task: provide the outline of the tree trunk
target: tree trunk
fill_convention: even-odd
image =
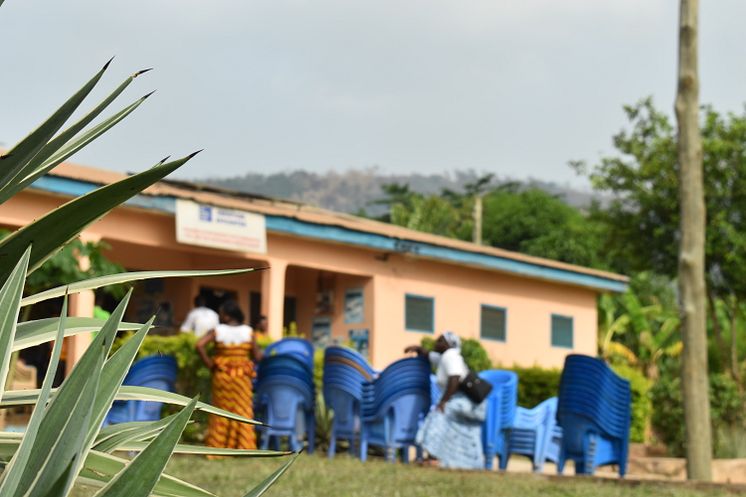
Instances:
[[[698,57],[697,48],[698,0],[681,0],[680,10],[678,77],[678,88],[675,106],[678,128],[679,195],[681,218],[681,235],[678,272],[680,308],[684,349],[682,355],[682,390],[685,414],[687,470],[688,479],[708,481],[712,479],[711,463],[712,451],[708,382],[706,322],[706,293],[704,273],[705,253],[705,213],[702,160],[702,147],[698,116],[699,110]]]

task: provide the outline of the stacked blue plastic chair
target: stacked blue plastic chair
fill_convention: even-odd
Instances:
[[[441,390],[437,383],[437,379],[436,375],[432,374],[430,376],[431,407],[434,407],[438,403],[442,396]]]
[[[123,381],[123,385],[148,387],[173,392],[175,385],[178,370],[176,360],[170,356],[150,356],[142,359],[134,363]],[[151,401],[115,401],[105,419],[104,425],[135,421],[155,421],[160,419],[162,403]]]
[[[259,365],[254,395],[255,417],[269,426],[257,428],[261,435],[261,448],[267,449],[272,441],[275,448],[279,447],[280,437],[287,437],[292,451],[301,449],[299,435],[303,434],[300,428],[304,425],[309,454],[313,452],[315,443],[315,388],[313,380],[313,346],[304,340],[307,345],[302,344],[300,339],[286,339],[275,343],[279,345],[272,350],[268,347],[264,358]],[[281,344],[287,340],[291,340],[290,346],[286,347]]]
[[[518,407],[510,434],[508,453],[508,458],[512,454],[519,454],[531,458],[534,471],[541,472],[546,460],[558,463],[562,431],[556,426],[557,396],[548,399],[531,409]]]
[[[415,436],[422,421],[429,410],[431,402],[430,395],[430,364],[425,358],[416,357],[403,359],[395,362],[384,370],[373,383],[363,384],[362,421],[360,451],[361,460],[366,461],[368,445],[378,446],[384,448],[388,460],[393,461],[396,449],[402,449],[402,460],[408,463],[408,448],[415,445]]]
[[[562,430],[562,439],[558,469],[561,474],[568,459],[575,461],[576,474],[593,474],[597,466],[613,464],[618,465],[620,477],[626,473],[631,415],[631,396],[630,385],[628,381],[616,375],[603,360],[587,356],[575,354],[567,356],[560,383],[557,418]]]
[[[353,350],[342,347],[332,346],[325,349],[323,379],[324,400],[326,404],[334,413],[332,423],[328,457],[333,457],[336,452],[337,441],[341,439],[348,440],[350,444],[350,452],[354,451],[355,440],[359,437],[362,399],[363,395],[363,384],[373,382],[377,373],[360,354]]]
[[[301,338],[293,337],[289,337],[270,344],[264,351],[264,356],[287,355],[291,355],[296,357],[307,365],[311,372],[313,372],[314,366],[314,347],[309,341]]]
[[[495,370],[487,370],[479,373],[480,377],[490,382],[493,388],[487,399],[487,416],[484,422],[482,431],[483,439],[483,447],[485,458],[485,469],[492,469],[494,457],[499,456],[499,467],[502,471],[507,468],[510,430],[513,424],[517,406],[517,396],[518,376],[513,371]]]

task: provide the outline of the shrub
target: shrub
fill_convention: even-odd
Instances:
[[[745,419],[743,395],[739,392],[738,385],[725,373],[711,373],[709,377],[711,414],[713,441],[713,451],[716,457],[733,457],[743,453],[744,447],[734,446],[735,437],[742,439]],[[652,423],[655,433],[667,447],[672,456],[683,456],[685,452],[685,434],[684,413],[681,389],[681,382],[677,368],[666,369],[651,390],[651,397],[654,408],[652,416]]]
[[[536,366],[526,368],[522,367],[514,366],[510,368],[500,368],[503,369],[508,369],[516,372],[519,378],[518,387],[518,404],[523,407],[532,408],[547,399],[558,395],[561,370],[557,369],[547,369]]]
[[[631,393],[632,400],[631,413],[632,417],[630,431],[630,441],[635,442],[642,443],[647,441],[647,436],[652,410],[652,405],[650,397],[651,382],[638,370],[626,365],[615,365],[611,367],[618,375],[630,381]]]

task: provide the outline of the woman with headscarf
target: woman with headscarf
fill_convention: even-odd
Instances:
[[[436,377],[442,396],[426,418],[416,437],[417,443],[426,450],[430,456],[437,459],[441,468],[484,469],[484,459],[481,434],[482,423],[486,416],[486,402],[476,404],[460,391],[461,383],[468,374],[469,370],[462,356],[460,338],[452,332],[446,332],[436,340],[433,351],[429,352],[419,346],[406,347],[405,352],[413,352],[423,356],[427,355],[430,361],[436,369]]]

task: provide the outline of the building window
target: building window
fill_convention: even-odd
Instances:
[[[557,315],[551,315],[551,345],[555,347],[572,348],[573,346],[573,318],[565,316]]]
[[[405,328],[409,331],[413,331],[434,333],[434,298],[407,294],[405,297]]]
[[[480,324],[481,322],[480,333],[480,338],[506,342],[506,308],[487,305],[482,305],[481,309]]]

